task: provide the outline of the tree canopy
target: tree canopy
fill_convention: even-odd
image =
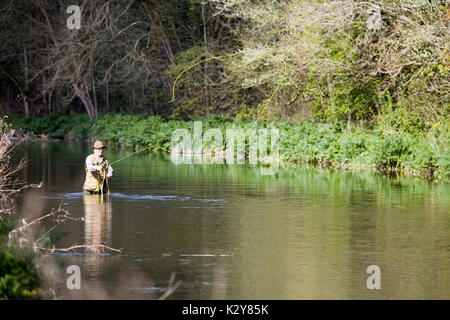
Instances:
[[[285,1],[213,0],[80,1],[81,16],[80,29],[69,29],[65,23],[70,16],[67,9],[72,2],[63,0],[0,0],[0,112],[24,115],[50,113],[87,112],[92,119],[100,112],[116,111],[183,119],[220,114],[252,119],[259,115],[301,120],[315,117],[326,121],[345,120],[350,121],[379,119],[403,126],[405,121],[422,129],[448,117],[449,107],[449,64],[448,31],[449,12],[444,1],[380,0],[376,1],[296,0]],[[176,98],[171,102],[173,90]]]

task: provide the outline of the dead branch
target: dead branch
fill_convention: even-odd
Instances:
[[[79,220],[83,218],[72,218],[68,210],[62,208],[62,204],[60,204],[59,208],[55,210],[54,207],[51,212],[41,217],[35,219],[29,222],[26,221],[26,219],[22,219],[21,226],[9,232],[8,237],[11,241],[15,237],[21,238],[25,237],[26,239],[25,232],[30,228],[35,225],[40,223],[44,220],[52,217],[57,224],[61,224],[69,220]]]
[[[44,251],[52,253],[59,252],[68,252],[73,250],[82,248],[89,249],[98,249],[98,248],[102,249],[102,252],[105,252],[105,249],[119,253],[122,253],[122,249],[118,249],[112,248],[108,246],[100,244],[96,244],[98,245],[74,245],[68,248],[43,248],[36,245],[34,248]]]
[[[174,283],[176,274],[175,272],[172,272],[170,277],[168,287],[166,291],[157,299],[159,300],[163,300],[170,296],[173,292],[175,292],[178,287],[182,284],[182,281],[180,280]]]

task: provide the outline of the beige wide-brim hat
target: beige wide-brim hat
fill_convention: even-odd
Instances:
[[[106,148],[106,144],[105,146],[102,141],[97,140],[96,142],[95,140],[94,147],[93,145],[92,149],[102,148]]]

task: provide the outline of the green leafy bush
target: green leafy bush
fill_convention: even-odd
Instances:
[[[42,284],[36,268],[36,264],[37,254],[28,249],[15,248],[7,245],[8,239],[7,235],[11,228],[11,219],[3,218],[0,222],[0,299],[38,299],[42,293],[41,285]]]
[[[410,155],[410,140],[407,138],[399,134],[380,137],[379,143],[375,144],[372,149],[374,158],[374,163],[381,168],[398,168],[402,162],[405,156]]]
[[[396,126],[389,125],[385,122],[381,122],[380,126],[372,125],[367,127],[352,125],[349,132],[346,121],[338,121],[334,123],[321,123],[313,120],[309,120],[298,123],[291,121],[276,120],[272,121],[258,121],[241,118],[233,120],[230,118],[216,115],[208,118],[201,118],[203,133],[210,128],[220,128],[225,142],[226,128],[241,128],[245,132],[250,129],[256,130],[260,128],[278,128],[280,133],[280,155],[283,160],[307,163],[319,163],[333,166],[352,165],[376,166],[380,169],[397,171],[414,170],[422,172],[424,176],[435,175],[446,177],[450,171],[450,158],[448,150],[449,130],[448,122],[435,124],[425,133],[414,130],[395,130]],[[94,123],[90,123],[82,116],[76,116],[69,120],[64,117],[49,116],[44,119],[23,120],[29,129],[47,131],[54,126],[65,132],[81,132],[97,139],[102,139],[113,145],[119,145],[132,148],[140,148],[150,146],[157,146],[169,150],[173,131],[177,129],[187,129],[193,131],[194,121],[180,121],[176,120],[164,121],[160,116],[143,118],[137,115],[119,114],[106,114],[98,118]],[[208,147],[211,142],[204,141],[204,147]],[[51,118],[56,124],[48,124]],[[248,137],[246,137],[247,149],[248,153]]]
[[[34,261],[34,257],[32,253],[24,253],[23,251],[15,250],[2,246],[0,246],[0,299],[34,299],[38,298],[42,292],[40,288],[40,281],[36,269]]]
[[[64,115],[64,116],[54,113],[39,117],[28,117],[19,119],[15,119],[11,121],[14,128],[20,128],[36,134],[44,134],[54,138],[58,137],[69,136],[75,138],[85,138],[87,137],[92,126],[91,122],[86,114],[79,114],[70,116]]]

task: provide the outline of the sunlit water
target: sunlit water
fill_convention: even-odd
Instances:
[[[137,154],[116,164],[109,194],[105,201],[100,201],[98,196],[84,195],[81,191],[84,180],[84,159],[91,151],[85,143],[51,142],[26,144],[16,152],[28,160],[23,176],[31,183],[43,182],[43,188],[28,191],[20,202],[22,217],[37,217],[60,207],[69,211],[73,219],[59,225],[53,231],[66,234],[56,242],[56,248],[66,248],[76,245],[90,245],[91,249],[77,249],[70,252],[59,251],[48,255],[48,269],[53,271],[57,278],[55,289],[58,298],[107,299],[156,299],[167,293],[168,284],[181,283],[167,299],[450,299],[450,239],[449,184],[433,184],[414,178],[390,178],[370,173],[287,166],[272,176],[262,176],[257,167],[246,165],[175,165],[167,155]],[[70,275],[65,272],[69,265],[78,265],[81,271],[81,289],[68,290],[66,281]],[[369,265],[378,265],[381,271],[381,289],[369,290],[366,285]],[[110,161],[118,159],[127,153],[106,149],[105,154]],[[121,251],[99,250],[101,244]],[[47,221],[47,230],[57,222]]]

